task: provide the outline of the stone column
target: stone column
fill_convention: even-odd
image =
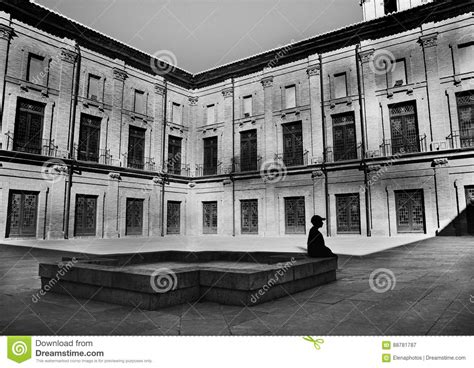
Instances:
[[[326,207],[325,182],[325,176],[322,170],[319,169],[312,172],[311,175],[313,183],[313,213],[322,217],[327,218]],[[327,227],[323,226],[320,231],[323,232],[323,235],[328,236],[326,231]]]
[[[118,216],[120,203],[119,198],[119,186],[121,178],[120,174],[116,172],[110,172],[108,175],[108,182],[107,193],[104,212],[105,214],[104,218],[105,238],[119,238],[119,220]]]
[[[318,64],[308,67],[307,72],[309,80],[310,96],[311,122],[312,142],[311,152],[312,157],[322,161],[324,152],[323,141],[322,121],[321,98],[320,77],[321,66]]]
[[[112,104],[111,119],[109,127],[109,140],[108,138],[110,153],[115,161],[117,162],[122,159],[123,149],[124,134],[128,134],[124,129],[122,122],[123,95],[124,91],[124,85],[125,81],[128,76],[124,70],[117,68],[113,68],[113,91]]]
[[[64,48],[61,51],[61,61],[60,82],[57,113],[57,118],[58,124],[54,124],[52,134],[53,137],[60,150],[69,150],[69,139],[72,132],[70,131],[71,125],[70,127],[71,120],[77,118],[70,116],[73,99],[75,72],[81,72],[75,70],[76,68],[77,52]]]
[[[162,160],[163,139],[164,109],[164,102],[165,88],[164,82],[160,81],[155,84],[154,107],[154,117],[153,134],[152,139],[153,143],[152,147],[154,147],[152,153],[154,157],[157,164],[158,171],[162,171],[164,167]]]
[[[0,23],[0,127],[2,126],[1,121],[3,121],[3,107],[5,99],[5,82],[6,70],[8,62],[8,57],[9,51],[10,41],[13,35],[13,29],[6,25]]]
[[[431,142],[444,141],[449,134],[449,125],[447,122],[444,111],[445,107],[444,98],[441,87],[439,72],[437,45],[438,33],[431,33],[433,34],[424,35],[419,38],[419,42],[423,49],[424,61],[426,69],[428,99],[430,112],[430,132],[426,135],[431,137]]]
[[[433,160],[432,165],[434,171],[434,175],[436,183],[436,192],[435,194],[437,199],[438,205],[439,226],[438,231],[441,231],[449,225],[452,220],[456,217],[456,212],[455,207],[456,200],[453,196],[453,187],[450,181],[449,172],[449,162],[447,158],[441,158]]]
[[[374,49],[370,49],[359,52],[359,56],[361,63],[361,72],[363,79],[363,93],[362,100],[365,105],[365,122],[361,122],[361,124],[365,124],[365,130],[367,139],[366,144],[366,151],[376,151],[380,149],[383,138],[381,123],[380,109],[377,96],[376,95],[376,75],[375,70],[371,65],[373,62]],[[359,108],[364,109],[364,106],[359,106]]]
[[[273,76],[265,76],[261,81],[264,91],[264,124],[263,129],[264,141],[263,139],[264,146],[262,151],[263,153],[263,162],[268,160],[272,160],[277,152],[275,130],[273,119]]]
[[[189,114],[189,125],[188,154],[187,153],[189,168],[190,166],[190,173],[192,176],[195,170],[198,161],[197,156],[197,148],[196,150],[197,144],[201,143],[199,139],[197,138],[196,129],[198,102],[198,96],[189,96],[190,113]]]
[[[233,121],[232,117],[233,99],[234,92],[232,87],[228,87],[224,89],[223,88],[222,92],[224,99],[224,129],[222,143],[221,141],[223,154],[222,161],[222,167],[224,171],[230,168],[232,164],[233,154]]]

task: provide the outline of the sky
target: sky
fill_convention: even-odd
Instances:
[[[141,50],[154,55],[193,73],[199,72],[325,32],[363,20],[359,0],[35,0],[39,4],[43,5]]]

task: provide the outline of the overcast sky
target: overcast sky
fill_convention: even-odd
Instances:
[[[167,56],[176,60],[178,66],[194,73],[201,71],[280,46],[363,20],[359,0],[35,0],[41,4],[148,53]]]

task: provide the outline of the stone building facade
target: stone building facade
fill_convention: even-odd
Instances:
[[[465,234],[474,232],[474,23],[471,1],[362,0],[363,22],[194,75],[133,48],[27,0],[0,3],[0,106],[2,139],[0,155],[0,238],[32,238],[45,239],[82,237],[111,238],[130,236],[156,237],[177,235],[302,236],[308,230],[313,213],[327,217],[326,236],[396,236],[409,233],[442,234]]]

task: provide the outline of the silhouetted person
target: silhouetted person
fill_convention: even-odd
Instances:
[[[325,219],[317,215],[316,215],[311,218],[311,222],[313,226],[310,230],[308,238],[307,245],[308,255],[313,258],[317,258],[338,257],[329,248],[325,246],[325,242],[323,236],[318,229],[322,227]]]

